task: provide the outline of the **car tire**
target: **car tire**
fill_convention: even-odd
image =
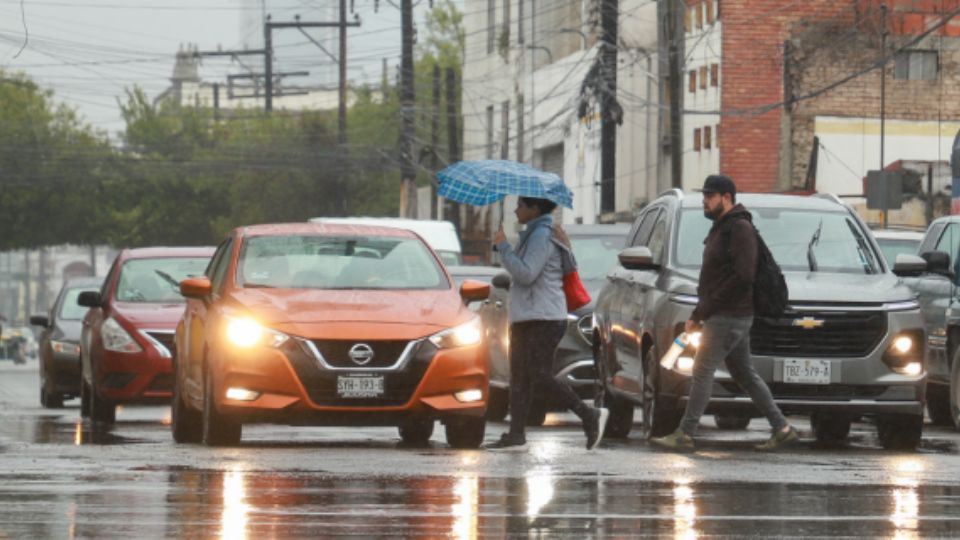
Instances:
[[[842,444],[846,442],[851,428],[852,420],[849,416],[823,413],[812,413],[810,421],[812,430],[817,441],[822,444],[828,446],[833,446]]]
[[[88,418],[90,415],[90,390],[88,385],[81,377],[80,394],[80,408],[81,418]]]
[[[116,420],[116,405],[108,400],[98,395],[97,389],[91,385],[88,389],[90,390],[89,395],[89,405],[90,417],[93,421],[105,424],[113,424]]]
[[[644,364],[644,370],[642,384],[642,394],[643,400],[642,404],[644,429],[646,438],[665,436],[675,431],[679,426],[684,411],[666,405],[659,391],[659,377],[660,373],[659,356],[652,346],[647,352]]]
[[[950,391],[950,386],[928,383],[926,389],[927,402],[926,407],[932,424],[940,426],[950,426],[954,425],[954,417],[951,410]]]
[[[242,437],[242,424],[218,412],[214,400],[214,387],[211,374],[207,373],[205,377],[202,423],[202,442],[208,446],[231,446],[239,444]]]
[[[605,383],[606,379],[605,364],[597,359],[595,363],[596,372],[594,405],[598,408],[606,408],[609,412],[604,434],[604,438],[622,439],[627,438],[633,426],[635,404],[627,400],[612,395],[607,389]],[[594,358],[600,358],[596,352]]]
[[[45,372],[41,366],[40,397],[40,402],[42,407],[50,409],[58,409],[63,408],[64,395],[54,392],[48,391],[47,378]]]
[[[445,433],[447,442],[451,447],[459,449],[476,449],[482,444],[485,434],[485,428],[486,422],[485,418],[481,416],[477,417],[466,416],[448,419],[445,424]]]
[[[717,428],[723,430],[743,430],[747,428],[752,418],[748,416],[729,414],[714,414],[714,421]]]
[[[877,420],[877,432],[882,448],[889,450],[916,450],[921,440],[924,419],[922,415],[891,414],[879,416]]]
[[[503,421],[509,412],[509,392],[505,389],[490,387],[486,415],[487,419],[493,421]]]
[[[412,446],[427,446],[434,430],[435,423],[433,419],[424,419],[417,418],[410,419],[398,426],[399,435],[404,444]]]
[[[954,356],[951,367],[951,373],[949,389],[949,402],[952,419],[956,428],[960,430],[960,349],[958,349]]]
[[[198,443],[202,441],[203,435],[203,418],[201,413],[190,408],[182,398],[182,393],[179,382],[174,383],[173,395],[171,405],[171,430],[174,441],[181,444],[188,443]]]

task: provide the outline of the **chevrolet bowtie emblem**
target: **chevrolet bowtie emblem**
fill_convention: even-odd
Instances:
[[[803,318],[792,320],[792,326],[798,326],[804,329],[808,330],[822,327],[825,321],[822,319],[816,319],[812,317],[803,317]]]

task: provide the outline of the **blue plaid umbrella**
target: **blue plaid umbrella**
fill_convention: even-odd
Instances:
[[[479,160],[477,161],[461,161],[447,167],[436,173],[439,181],[438,195],[462,203],[479,206],[486,205],[501,200],[507,195],[514,195],[546,199],[572,209],[573,194],[558,175],[536,169],[518,162],[502,160]]]

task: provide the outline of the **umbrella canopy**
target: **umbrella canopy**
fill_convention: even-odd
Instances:
[[[437,172],[439,182],[438,195],[462,203],[479,206],[490,204],[500,200],[509,195],[546,199],[572,209],[573,194],[558,175],[536,169],[518,162],[503,160],[479,160],[477,161],[460,161]]]

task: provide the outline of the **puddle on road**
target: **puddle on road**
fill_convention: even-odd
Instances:
[[[517,478],[451,477],[347,477],[305,472],[272,472],[191,470],[181,467],[166,470],[150,467],[139,469],[136,483],[116,476],[111,480],[89,478],[82,484],[58,492],[53,478],[13,479],[0,488],[0,537],[64,537],[109,536],[135,533],[139,536],[218,536],[222,538],[315,537],[350,534],[366,537],[446,537],[470,539],[488,536],[658,537],[691,538],[720,535],[749,536],[852,536],[914,538],[931,535],[956,537],[960,532],[960,487],[922,486],[907,482],[884,486],[826,486],[730,483],[698,483],[679,478],[671,482],[644,482],[606,477],[558,477],[545,470]],[[40,481],[47,489],[42,494],[34,489]],[[30,520],[17,520],[16,515],[36,516]]]
[[[102,424],[80,419],[69,421],[59,416],[39,416],[37,417],[5,418],[0,424],[0,437],[18,441],[36,444],[71,445],[83,445],[87,444],[102,445],[109,445],[130,444],[144,442],[140,439],[116,434],[117,429],[115,425]],[[126,422],[123,426],[128,427],[136,424],[151,425],[156,425],[156,422]]]

